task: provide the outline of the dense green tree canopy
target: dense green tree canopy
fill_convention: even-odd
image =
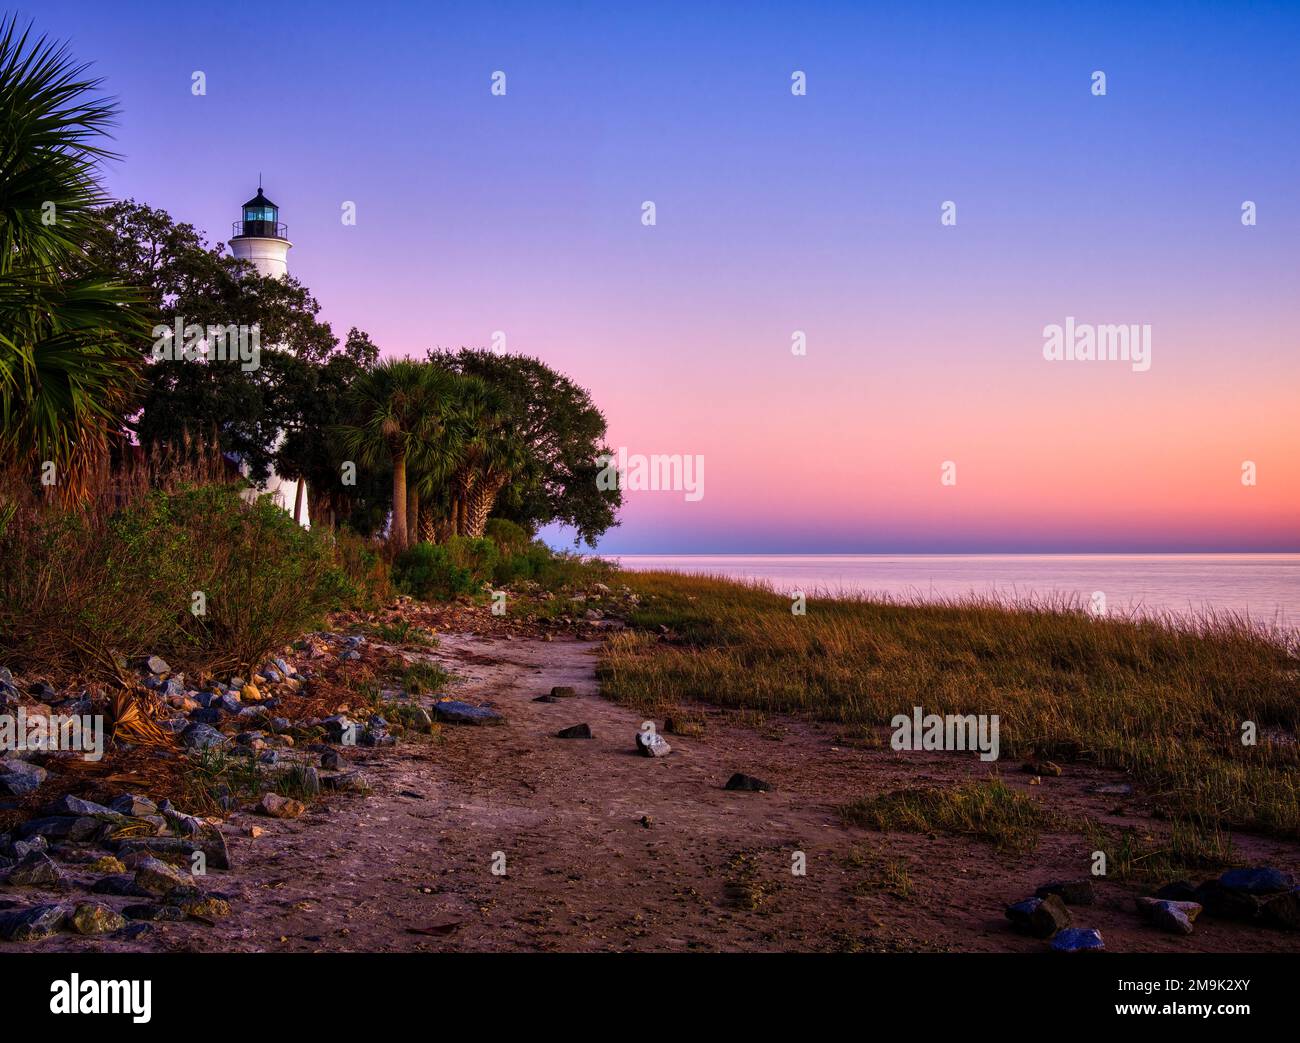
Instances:
[[[483,349],[462,349],[457,352],[430,352],[429,359],[438,366],[479,378],[505,396],[509,419],[505,426],[523,448],[522,466],[494,510],[494,515],[512,520],[533,532],[545,525],[557,523],[574,528],[577,542],[586,541],[590,546],[600,534],[617,524],[616,513],[623,499],[619,489],[602,490],[597,487],[598,456],[609,451],[605,443],[607,421],[584,388],[531,356],[497,354]]]

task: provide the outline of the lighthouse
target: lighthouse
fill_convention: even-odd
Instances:
[[[273,278],[282,278],[288,274],[287,254],[292,244],[287,238],[287,227],[279,221],[279,208],[265,196],[259,183],[257,194],[242,206],[243,219],[234,223],[229,243],[234,257],[251,262],[261,275]]]
[[[279,208],[265,196],[259,180],[257,195],[243,204],[241,220],[234,223],[230,245],[233,257],[250,262],[262,277],[281,279],[288,275],[287,255],[292,243],[287,239],[287,227],[279,221]],[[272,472],[265,488],[282,507],[291,510],[295,521],[302,525],[310,525],[305,500],[305,482],[288,480]],[[247,490],[241,495],[251,501],[257,498],[257,490]]]

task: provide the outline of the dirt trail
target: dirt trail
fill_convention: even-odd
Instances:
[[[599,697],[594,671],[597,646],[589,642],[489,639],[444,634],[434,657],[464,680],[452,689],[456,698],[493,703],[508,719],[499,727],[445,726],[438,742],[404,742],[395,749],[346,751],[348,759],[372,779],[371,796],[331,796],[297,822],[236,814],[228,826],[234,873],[212,875],[208,887],[229,895],[235,914],[218,926],[160,925],[145,944],[149,948],[280,951],[521,950],[1043,949],[1045,943],[1011,933],[1001,910],[1048,880],[1087,875],[1088,844],[1078,835],[1047,835],[1031,856],[1004,856],[974,839],[878,833],[843,826],[834,807],[861,794],[926,783],[948,784],[988,773],[974,758],[837,746],[833,728],[772,716],[755,728],[712,713],[704,738],[668,737],[675,752],[658,761],[633,752],[637,715]],[[1076,912],[1075,924],[1101,928],[1110,950],[1292,950],[1300,946],[1295,935],[1202,920],[1191,939],[1170,937],[1140,924],[1131,909],[1136,887],[1101,881],[1098,905]],[[1077,765],[1032,791],[1060,812],[1108,816],[1114,801],[1084,793],[1086,786],[1117,778]],[[1239,838],[1241,853],[1294,871],[1300,864],[1296,847]],[[727,792],[721,787],[734,770],[758,775],[779,787],[772,793]],[[556,685],[572,685],[578,697],[547,704],[531,701]],[[556,740],[557,729],[590,723],[593,740]],[[806,876],[790,872],[795,851],[806,853]],[[1008,783],[1028,791],[1029,779],[1007,767]],[[1143,824],[1136,804],[1115,823]],[[492,873],[497,851],[505,854],[505,876]],[[244,835],[251,824],[267,831],[255,840]]]

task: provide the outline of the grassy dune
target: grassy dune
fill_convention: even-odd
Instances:
[[[983,600],[931,605],[810,596],[805,617],[792,615],[790,599],[762,586],[681,574],[627,572],[621,577],[641,598],[634,629],[618,635],[607,645],[601,664],[602,688],[612,697],[659,716],[693,699],[747,710],[806,713],[874,734],[894,716],[921,705],[927,713],[1000,714],[1003,764],[1031,756],[1084,761],[1129,771],[1164,814],[1207,831],[1232,827],[1294,838],[1300,832],[1300,664],[1294,638],[1221,616],[1178,628],[1167,621],[1093,618],[1072,605],[1009,606]],[[1248,720],[1258,727],[1257,745],[1243,745],[1242,726]],[[666,625],[679,639],[659,640],[654,631]]]

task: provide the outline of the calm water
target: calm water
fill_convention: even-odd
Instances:
[[[1300,554],[1175,554],[1167,555],[627,555],[616,558],[628,569],[659,569],[767,580],[779,591],[881,593],[898,598],[933,600],[973,594],[1013,598],[1047,598],[1076,597],[1087,606],[1096,591],[1104,592],[1108,609],[1188,615],[1214,610],[1243,614],[1261,622],[1300,628]]]

